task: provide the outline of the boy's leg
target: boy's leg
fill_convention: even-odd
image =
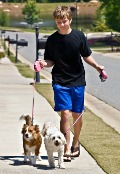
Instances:
[[[79,139],[80,134],[83,122],[82,117],[81,115],[81,117],[76,123],[74,126],[74,135],[72,145],[73,148],[76,148],[76,151],[72,153],[72,156],[74,156],[78,154],[79,153],[79,149],[77,151],[77,148],[79,148]],[[73,123],[74,122],[77,120],[81,113],[74,113],[73,111],[72,115],[73,119]]]
[[[61,114],[60,129],[63,134],[65,134],[65,132],[70,128],[69,117],[70,119],[70,114],[69,110],[63,110],[62,109]],[[66,143],[64,153],[66,154],[70,154],[70,132],[69,130],[65,136],[67,144]]]

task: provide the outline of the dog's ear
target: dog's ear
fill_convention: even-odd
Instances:
[[[46,131],[47,130],[43,129],[41,131],[42,136],[45,137],[46,133]]]
[[[39,127],[39,125],[35,125],[35,129],[36,133],[39,133],[40,132]]]
[[[23,135],[26,131],[26,124],[24,124],[21,132]]]
[[[46,131],[45,124],[44,124],[42,129],[41,132],[42,136],[45,137],[46,133]]]
[[[32,124],[32,120],[30,116],[26,114],[24,114],[18,119],[21,120],[25,120],[27,125],[31,126]]]

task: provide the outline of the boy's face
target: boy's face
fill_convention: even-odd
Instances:
[[[56,24],[59,30],[61,31],[65,31],[69,29],[70,25],[72,20],[70,20],[66,17],[67,18],[59,19],[55,19]]]

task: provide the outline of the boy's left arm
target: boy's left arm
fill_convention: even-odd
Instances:
[[[92,56],[87,56],[89,57],[83,57],[84,61],[88,64],[95,68],[100,74],[102,70],[106,68],[105,67],[101,65],[100,65],[96,62]]]

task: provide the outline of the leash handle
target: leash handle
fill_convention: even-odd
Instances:
[[[34,64],[34,68],[35,72],[40,72],[41,68],[42,70],[44,66],[48,64],[44,61],[44,65],[42,66],[40,63],[41,59],[37,60],[36,60]]]
[[[99,76],[99,77],[101,80],[101,82],[104,82],[108,77],[104,69],[102,70],[101,71],[101,72]]]
[[[40,66],[40,63],[38,59],[36,62],[35,60],[34,67],[35,72],[40,72],[40,71],[43,67]]]

